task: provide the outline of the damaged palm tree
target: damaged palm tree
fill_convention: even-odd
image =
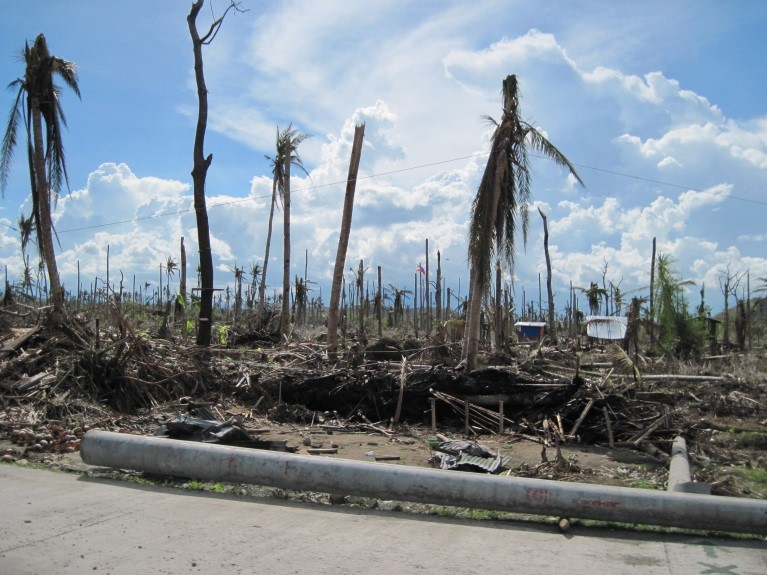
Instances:
[[[516,229],[521,223],[523,239],[526,243],[528,224],[528,207],[531,197],[531,174],[527,149],[534,150],[568,170],[579,183],[583,184],[574,167],[564,155],[538,130],[520,117],[518,83],[516,76],[512,74],[504,80],[502,89],[503,103],[503,114],[500,122],[487,118],[495,126],[488,161],[472,207],[469,239],[470,285],[470,306],[466,324],[462,357],[470,371],[476,368],[480,326],[481,306],[490,285],[491,271],[491,262],[495,256],[513,265]]]
[[[52,204],[57,198],[63,181],[68,183],[62,136],[62,126],[67,126],[60,100],[61,89],[52,81],[56,75],[80,98],[75,64],[50,54],[44,34],[39,34],[31,47],[27,43],[22,55],[25,66],[25,76],[10,83],[9,88],[18,89],[0,151],[0,191],[4,192],[10,170],[12,153],[16,145],[19,125],[24,122],[27,138],[27,152],[31,185],[32,213],[29,219],[36,229],[39,252],[47,270],[54,314],[61,316],[65,313],[64,298],[55,255],[53,240]]]
[[[272,184],[272,191],[266,241],[263,267],[261,271],[261,278],[258,290],[258,303],[257,314],[260,319],[263,312],[265,300],[266,275],[268,270],[268,266],[273,224],[274,209],[277,201],[278,191],[281,198],[283,181],[284,163],[282,155],[284,134],[278,127],[277,130],[275,143],[276,151],[274,158],[267,156],[264,157],[271,162],[273,179]]]
[[[277,143],[282,147],[277,151],[278,157],[282,157],[282,165],[283,169],[281,195],[283,207],[283,268],[282,305],[280,319],[280,333],[283,340],[287,340],[290,329],[290,270],[291,248],[291,189],[290,185],[291,173],[291,166],[295,165],[308,175],[297,152],[298,146],[309,136],[299,132],[289,125]]]

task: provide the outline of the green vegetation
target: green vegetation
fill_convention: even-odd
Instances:
[[[481,509],[472,509],[467,510],[466,517],[470,519],[479,520],[499,520],[501,517],[501,513],[497,511]]]
[[[672,267],[673,261],[668,255],[660,254],[656,266],[656,280],[654,298],[655,302],[654,317],[652,318],[659,327],[659,332],[654,343],[659,353],[669,353],[679,358],[699,357],[702,353],[706,339],[706,324],[697,317],[690,314],[689,309],[689,303],[685,295],[684,287],[694,282],[680,280],[677,276],[677,272]]]
[[[639,478],[630,482],[628,486],[632,488],[645,489],[649,489],[654,490],[658,489],[658,485],[654,482],[645,478]]]
[[[736,448],[762,450],[767,449],[767,433],[755,431],[751,432],[738,432],[730,431],[729,433],[734,434]]]
[[[430,514],[448,518],[458,518],[474,520],[498,520],[502,519],[504,514],[498,511],[482,509],[466,508],[467,509],[449,506],[433,506],[429,512]]]
[[[227,343],[229,331],[231,326],[227,325],[220,325],[217,329],[218,342],[222,345],[226,345]]]
[[[436,506],[432,512],[434,514],[440,517],[457,517],[458,513],[457,509],[454,507],[440,506]]]
[[[767,469],[742,467],[738,467],[733,470],[740,478],[746,481],[750,484],[750,489],[752,493],[767,490]]]

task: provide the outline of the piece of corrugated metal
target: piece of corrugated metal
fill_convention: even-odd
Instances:
[[[503,456],[499,454],[495,457],[483,457],[472,455],[463,452],[458,456],[447,456],[442,459],[442,469],[464,469],[468,468],[493,474],[498,472],[500,469],[508,464],[511,459],[507,456]]]

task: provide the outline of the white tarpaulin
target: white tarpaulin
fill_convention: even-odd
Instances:
[[[628,321],[628,317],[608,316],[588,316],[585,318],[587,334],[590,337],[607,340],[619,340],[625,338],[627,329]]]

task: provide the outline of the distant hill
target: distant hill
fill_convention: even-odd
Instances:
[[[752,315],[752,320],[753,324],[767,325],[767,298],[751,298],[751,306],[753,306]],[[733,322],[737,312],[736,306],[730,306],[729,311],[730,321]],[[719,313],[712,316],[712,318],[723,322],[725,315],[724,310]]]

